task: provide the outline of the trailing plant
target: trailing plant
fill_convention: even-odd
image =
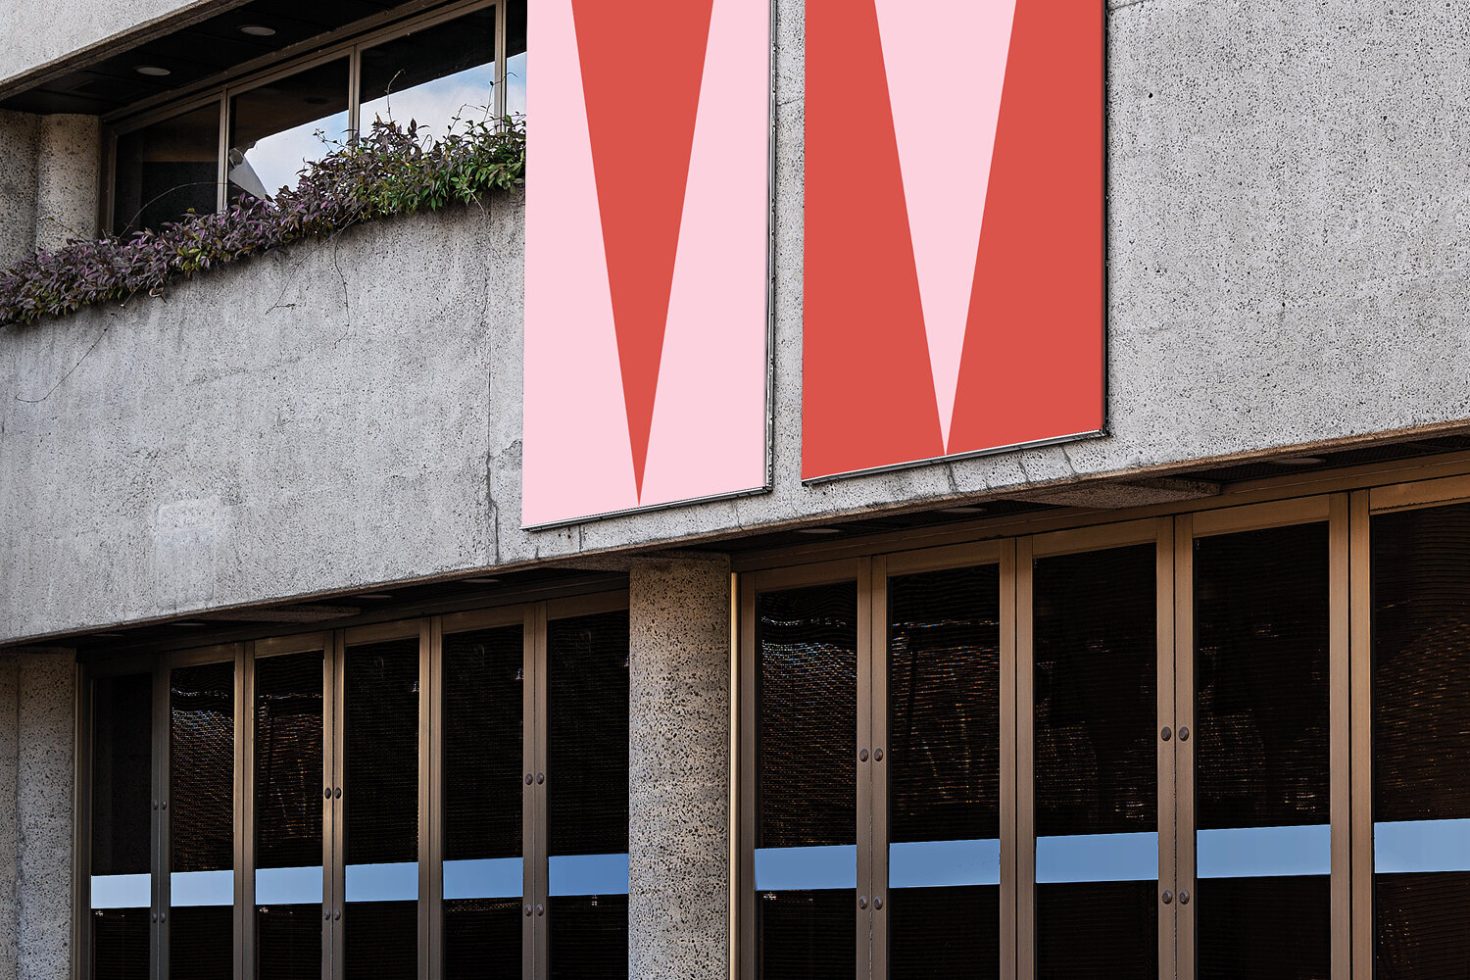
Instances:
[[[127,236],[70,242],[55,251],[41,251],[0,273],[0,325],[32,322],[47,316],[60,316],[92,304],[125,301],[139,294],[160,295],[171,281],[305,239],[331,236],[356,223],[478,201],[490,192],[510,190],[524,181],[525,124],[508,119],[497,126],[483,122],[457,122],[444,137],[422,138],[415,122],[405,126],[379,119],[355,141],[337,144],[327,156],[304,167],[294,189],[281,189],[271,201],[245,195],[219,213],[189,214],[181,220]]]

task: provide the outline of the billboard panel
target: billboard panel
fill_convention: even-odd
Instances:
[[[768,481],[768,336],[771,7],[751,0],[539,0],[530,5],[529,46],[536,55],[535,77],[529,84],[524,383],[523,524],[534,526],[763,489]]]
[[[803,479],[811,480],[1099,433],[1104,428],[1104,2],[1098,0],[807,0],[806,38],[805,244],[803,422]]]

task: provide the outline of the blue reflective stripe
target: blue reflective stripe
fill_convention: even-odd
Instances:
[[[234,902],[234,874],[232,870],[195,872],[175,872],[170,874],[170,903],[172,907],[232,906]]]
[[[1036,881],[1043,884],[1158,880],[1158,838],[1155,832],[1132,833],[1045,837],[1036,840]]]
[[[628,893],[629,869],[628,854],[551,856],[548,860],[548,894],[552,896],[623,895]]]
[[[1447,819],[1374,823],[1374,869],[1376,873],[1453,872],[1470,871],[1470,819]]]
[[[293,867],[289,868],[269,868],[257,869],[255,880],[256,893],[255,900],[258,905],[320,905],[323,900],[323,879],[321,867]]]
[[[945,887],[979,885],[998,885],[1000,880],[1000,843],[997,839],[964,840],[894,843],[889,846],[889,888]]]
[[[755,877],[754,888],[760,891],[851,889],[856,887],[856,844],[802,847],[756,849],[754,853]]]
[[[518,858],[459,860],[445,861],[443,867],[443,898],[447,900],[487,898],[520,897],[523,891],[523,860]],[[624,891],[626,891],[626,866],[624,872]]]
[[[1330,825],[1236,828],[1204,830],[1197,833],[1196,869],[1198,878],[1249,878],[1283,876],[1329,875],[1331,871]]]
[[[149,908],[151,903],[151,875],[145,874],[98,876],[91,877],[91,909]]]
[[[413,901],[418,898],[418,864],[414,862],[350,865],[346,866],[346,902]]]

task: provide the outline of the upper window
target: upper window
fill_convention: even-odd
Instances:
[[[293,188],[303,167],[335,150],[380,119],[406,127],[413,122],[422,136],[444,137],[457,121],[485,123],[525,113],[525,0],[471,0],[315,49],[308,56],[274,65],[190,95],[188,109],[161,109],[117,124],[107,216],[112,234],[125,234],[179,220],[191,213],[208,213],[245,198],[272,200],[283,188]]]

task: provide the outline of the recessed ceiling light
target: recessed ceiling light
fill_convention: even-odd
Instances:
[[[112,632],[102,632],[94,634],[95,637],[100,638],[120,638],[124,636],[124,633]]]
[[[135,68],[136,73],[149,77],[165,77],[171,75],[171,70],[164,67],[152,65],[140,65]]]
[[[814,527],[812,528],[805,528],[797,529],[796,533],[808,535],[834,535],[842,533],[839,529],[828,527]]]
[[[275,29],[267,26],[252,24],[240,27],[240,32],[247,35],[255,37],[270,37],[277,33]]]
[[[1300,456],[1273,460],[1269,461],[1273,465],[1285,467],[1303,467],[1320,465],[1326,462],[1325,458],[1314,456]]]
[[[982,506],[959,506],[957,507],[945,508],[940,512],[955,515],[971,515],[984,513],[987,509]]]
[[[482,576],[480,577],[472,577],[461,580],[467,583],[478,584],[492,584],[500,581],[499,577],[488,577]]]
[[[178,621],[167,624],[172,627],[197,627],[205,625],[203,622],[195,621]]]
[[[393,598],[392,593],[367,593],[358,595],[354,598],[372,600],[385,600]]]

